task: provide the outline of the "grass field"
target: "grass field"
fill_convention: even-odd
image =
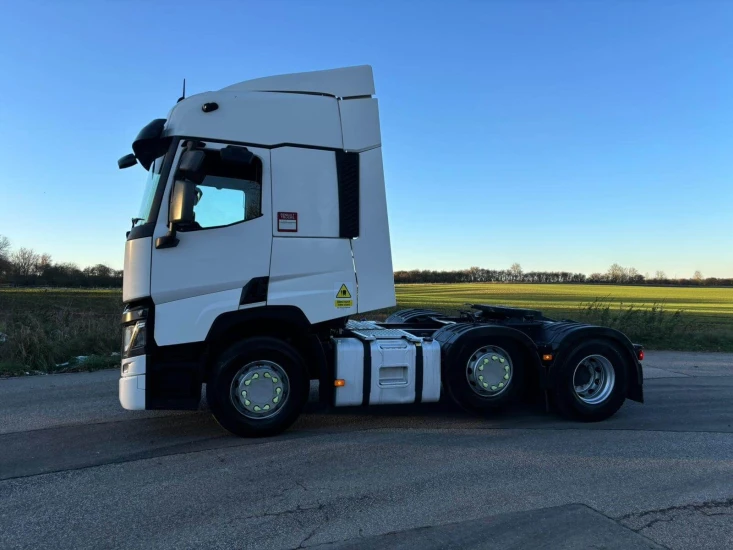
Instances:
[[[733,351],[733,289],[725,288],[547,284],[472,284],[435,284],[397,285],[396,290],[398,306],[383,313],[406,307],[430,307],[441,311],[454,312],[465,307],[466,303],[482,303],[539,309],[548,317],[559,319],[566,318],[616,328],[628,335],[631,339],[651,349],[710,351]]]
[[[381,318],[397,308],[424,307],[455,313],[467,303],[486,303],[539,309],[552,318],[569,318],[618,328],[649,348],[709,351],[733,351],[733,289],[713,288],[585,285],[473,284],[398,285],[396,289],[398,307],[375,313]],[[34,370],[46,372],[58,371],[57,364],[64,363],[77,356],[92,356],[92,360],[79,365],[72,364],[63,368],[91,369],[116,364],[119,359],[110,357],[110,353],[119,350],[121,339],[119,320],[122,309],[121,294],[118,290],[75,290],[0,289],[0,374],[15,374]]]
[[[497,305],[502,304],[541,310],[551,317],[577,317],[581,304],[601,300],[617,307],[628,307],[649,308],[654,304],[661,304],[667,312],[682,310],[686,320],[713,326],[733,327],[733,288],[662,287],[601,285],[471,283],[446,285],[436,284],[398,285],[396,291],[399,307],[430,307],[453,311],[468,303],[487,303]]]
[[[119,322],[122,309],[121,294],[120,290],[83,290],[71,289],[49,290],[21,289],[0,289],[0,349],[0,374],[18,374],[30,371],[52,372],[62,370],[89,370],[118,364],[119,358],[110,357],[111,352],[120,351],[121,335]],[[79,356],[91,356],[85,363],[74,364],[73,358]],[[71,361],[71,364],[60,368],[55,365]]]

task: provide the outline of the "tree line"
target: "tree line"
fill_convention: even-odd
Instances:
[[[477,267],[461,270],[444,271],[424,270],[398,271],[394,272],[394,283],[399,284],[432,283],[526,283],[530,284],[547,283],[623,284],[677,285],[690,286],[733,286],[733,278],[704,278],[700,271],[696,271],[691,278],[670,278],[662,271],[656,271],[653,276],[642,274],[633,267],[624,267],[615,263],[606,272],[587,275],[582,273],[534,271],[524,272],[517,262],[509,268],[496,270]],[[0,235],[0,283],[22,286],[83,287],[121,287],[123,272],[102,264],[81,268],[73,263],[54,263],[49,254],[40,254],[29,248],[12,249],[8,238]]]
[[[80,268],[75,263],[54,263],[50,254],[38,253],[31,249],[22,247],[12,251],[10,240],[0,234],[0,284],[6,284],[20,286],[79,287],[122,287],[122,270],[116,270],[103,264]]]
[[[700,271],[696,271],[691,278],[669,278],[664,271],[656,271],[653,275],[641,273],[633,267],[624,267],[614,262],[605,273],[595,273],[589,274],[553,271],[552,272],[536,271],[524,272],[520,264],[515,263],[508,269],[497,270],[474,267],[468,269],[447,271],[424,270],[396,271],[394,275],[395,284],[437,283],[490,283],[494,282],[509,283],[547,283],[623,284],[673,285],[690,286],[733,286],[733,278],[705,278]]]

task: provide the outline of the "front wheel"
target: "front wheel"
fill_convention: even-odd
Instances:
[[[207,384],[207,400],[211,410],[218,423],[231,433],[243,437],[258,437],[275,435],[284,431],[293,424],[305,406],[309,392],[309,379],[305,365],[299,353],[285,341],[267,337],[256,337],[235,344],[221,354]]]
[[[627,359],[615,343],[603,340],[591,340],[579,344],[572,349],[565,360],[559,365],[554,389],[555,401],[562,415],[572,419],[588,422],[602,421],[614,415],[620,408],[625,400],[627,389],[627,382],[629,369]]]

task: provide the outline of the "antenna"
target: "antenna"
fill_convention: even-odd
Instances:
[[[182,95],[178,100],[177,102],[179,102],[185,99],[186,87],[186,81],[184,77],[183,82],[183,86]]]

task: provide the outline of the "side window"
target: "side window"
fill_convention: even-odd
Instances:
[[[228,225],[250,220],[261,216],[261,185],[253,181],[207,175],[203,182],[197,186],[197,195],[198,199],[194,207],[195,220],[202,229]]]
[[[260,217],[262,213],[261,195],[262,191],[261,179],[262,169],[261,161],[256,156],[250,165],[244,165],[240,163],[229,163],[222,161],[218,151],[207,150],[204,165],[205,176],[202,182],[196,186],[197,199],[194,208],[195,221],[193,229],[204,229],[225,226],[247,221]]]

